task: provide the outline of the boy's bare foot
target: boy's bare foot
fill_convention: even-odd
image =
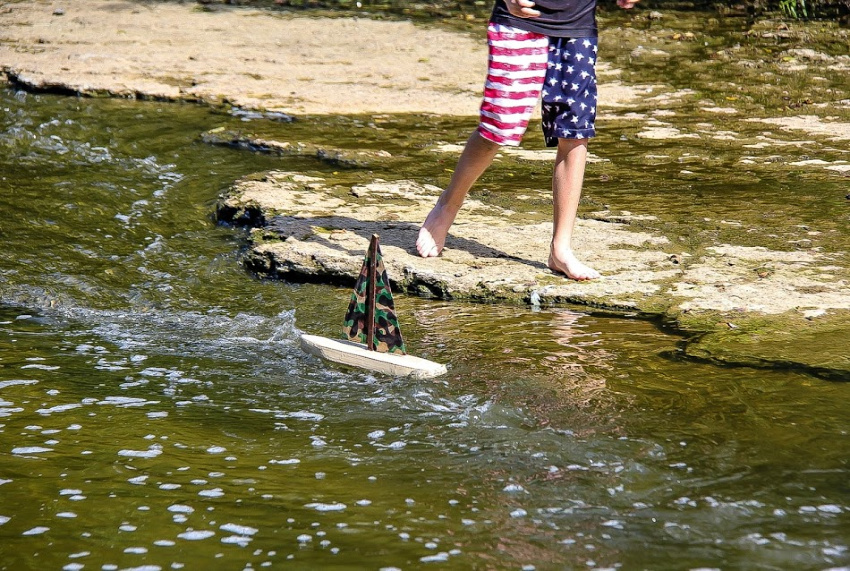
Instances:
[[[601,278],[601,274],[578,260],[570,249],[559,251],[557,257],[553,248],[550,252],[549,260],[547,265],[550,269],[556,272],[564,274],[569,278],[578,281],[583,281]]]
[[[424,258],[431,257],[437,257],[441,253],[450,227],[456,215],[450,212],[438,203],[431,211],[426,218],[420,230],[416,243],[416,249],[420,256]]]

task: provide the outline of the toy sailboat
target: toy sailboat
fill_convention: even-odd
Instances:
[[[323,337],[305,334],[301,336],[301,346],[307,352],[334,362],[395,376],[412,376],[418,378],[429,378],[444,374],[447,369],[444,365],[406,354],[406,349],[396,315],[389,281],[380,250],[378,234],[373,234],[345,317],[343,329],[348,340],[335,340]]]

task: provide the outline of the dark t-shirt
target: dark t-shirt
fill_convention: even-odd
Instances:
[[[540,33],[548,36],[577,38],[597,36],[596,11],[597,0],[535,0],[536,4],[533,8],[539,11],[541,15],[535,18],[519,18],[511,15],[507,8],[505,0],[497,0],[490,21],[529,31]]]

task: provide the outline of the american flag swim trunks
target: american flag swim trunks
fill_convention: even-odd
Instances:
[[[597,96],[595,66],[597,47],[597,38],[575,38],[551,37],[491,22],[488,27],[489,66],[480,113],[479,135],[500,145],[517,146],[521,141],[538,98],[542,95],[542,127],[547,146],[556,146],[559,138],[576,139],[589,138],[595,135],[596,102]]]

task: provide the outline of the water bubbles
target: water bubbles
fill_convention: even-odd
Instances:
[[[51,529],[48,527],[42,526],[38,526],[30,529],[21,533],[24,536],[29,536],[40,535],[45,533]]]
[[[342,511],[348,508],[347,507],[346,504],[338,502],[334,503],[308,503],[303,507],[315,509],[315,510],[321,512],[329,512]]]
[[[190,506],[184,505],[176,504],[168,507],[167,510],[173,513],[190,514],[196,510]]]
[[[522,485],[513,483],[507,485],[503,488],[503,492],[510,493],[526,493],[526,489]]]
[[[152,543],[156,546],[163,547],[171,547],[177,544],[176,543],[176,542],[172,540],[160,539],[161,540],[156,540]]]
[[[208,530],[190,530],[178,534],[178,538],[190,541],[197,541],[207,539],[214,536],[215,532]]]
[[[307,534],[300,534],[296,539],[299,543],[304,544],[305,544],[312,541],[313,537],[311,535]]]
[[[383,430],[376,430],[371,432],[367,435],[369,439],[376,440],[383,438],[386,434],[387,433]]]
[[[366,506],[372,505],[372,501],[367,499],[356,500],[356,505],[365,507]]]
[[[127,480],[130,483],[136,485],[144,485],[149,476],[145,475],[141,475],[141,476],[134,477]]]
[[[12,449],[11,453],[18,455],[31,455],[38,454],[46,452],[50,452],[54,449],[45,447],[35,446],[29,447],[17,447]]]
[[[220,488],[215,488],[207,490],[201,490],[198,494],[199,496],[211,498],[216,498],[221,497],[225,495],[224,491]]]
[[[231,523],[227,523],[219,527],[221,530],[239,535],[251,536],[255,534],[259,531],[257,528]]]
[[[158,444],[154,444],[146,450],[136,450],[124,449],[117,451],[119,456],[135,458],[154,458],[162,454],[162,446]]]
[[[9,521],[10,521],[11,518],[7,516],[1,515],[0,516],[0,525],[3,525]]]
[[[220,454],[225,452],[226,448],[219,446],[212,446],[208,448],[207,448],[206,452],[210,454]]]

